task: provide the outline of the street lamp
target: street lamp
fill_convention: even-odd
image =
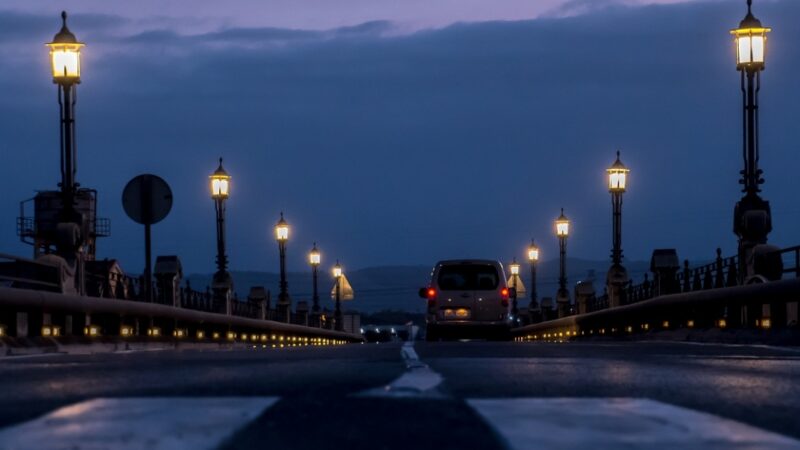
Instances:
[[[280,269],[280,289],[277,303],[281,314],[282,319],[286,322],[290,322],[291,318],[291,303],[288,292],[288,284],[286,278],[286,266],[285,262],[286,252],[286,246],[289,236],[289,225],[285,220],[281,211],[279,220],[275,226],[275,236],[279,247]]]
[[[623,194],[626,190],[627,178],[630,171],[620,160],[620,152],[617,150],[616,159],[614,162],[607,170],[609,192],[611,193],[612,203],[612,265],[607,274],[607,289],[609,293],[610,305],[612,307],[618,306],[622,303],[621,298],[624,284],[628,282],[628,276],[626,270],[622,265],[622,250],[621,246],[622,232],[622,198]]]
[[[335,329],[338,331],[343,331],[342,315],[341,306],[341,279],[343,275],[343,270],[338,260],[333,268],[332,272],[335,280],[335,316],[334,314]]]
[[[312,268],[313,282],[313,295],[312,299],[313,303],[312,310],[312,314],[314,318],[314,325],[317,326],[317,317],[320,312],[318,289],[318,267],[321,262],[321,255],[314,242],[314,244],[309,254],[309,263]]]
[[[560,216],[555,221],[556,234],[558,238],[559,242],[560,263],[559,270],[559,288],[556,296],[556,300],[559,308],[559,318],[568,315],[570,300],[569,290],[567,290],[566,267],[566,248],[567,238],[569,234],[570,223],[568,219],[564,214],[564,211],[562,207]]]
[[[528,249],[528,260],[530,265],[531,275],[531,280],[529,312],[532,322],[537,322],[540,320],[535,320],[535,315],[539,313],[539,310],[536,287],[536,268],[539,258],[539,249],[535,244],[534,240],[531,238],[531,243]]]
[[[75,179],[77,170],[74,109],[76,100],[76,87],[80,82],[81,65],[80,61],[82,48],[85,44],[78,41],[74,34],[66,26],[67,13],[62,11],[62,28],[54,37],[52,42],[46,44],[49,48],[53,83],[58,85],[58,101],[60,106],[61,172],[61,181],[60,185],[62,198],[61,222],[76,224],[79,231],[83,228],[83,217],[75,208],[75,196],[78,185]],[[67,248],[59,248],[59,254],[74,257],[76,249],[73,245]],[[86,236],[81,236],[79,241],[83,240]]]
[[[758,168],[760,153],[758,138],[758,94],[760,90],[760,73],[765,67],[767,34],[772,30],[764,25],[751,13],[752,0],[747,0],[748,11],[738,28],[731,30],[735,42],[737,70],[741,72],[741,88],[743,95],[743,154],[744,168],[740,173],[744,196],[737,202],[734,212],[734,232],[739,238],[738,248],[740,281],[747,277],[755,274],[752,263],[756,246],[766,244],[767,236],[772,229],[770,204],[759,196],[760,186],[764,181],[762,177],[763,171]]]
[[[230,275],[227,271],[228,261],[226,253],[225,232],[225,201],[229,198],[230,184],[230,177],[223,167],[222,162],[222,158],[219,158],[219,165],[209,178],[211,195],[215,205],[216,219],[216,230],[217,252],[216,262],[217,266],[217,271],[213,277],[213,283],[215,295],[217,298],[225,301],[226,310],[231,309],[228,307],[232,284],[232,280]]]

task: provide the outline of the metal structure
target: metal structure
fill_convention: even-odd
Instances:
[[[759,137],[759,113],[758,96],[761,85],[760,74],[765,68],[767,34],[772,30],[764,26],[752,13],[752,0],[747,0],[748,11],[738,28],[730,31],[735,38],[737,57],[737,69],[741,74],[741,89],[743,96],[743,168],[740,181],[744,195],[735,206],[733,231],[738,237],[738,255],[740,262],[739,278],[746,278],[756,274],[752,262],[759,246],[766,244],[768,234],[772,231],[771,211],[769,203],[760,197],[760,185],[764,183],[763,172],[758,166],[760,158]],[[770,252],[775,249],[763,249]]]

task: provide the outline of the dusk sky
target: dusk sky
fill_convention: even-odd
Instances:
[[[45,45],[60,28],[60,10],[68,5],[70,29],[86,44],[77,104],[78,182],[99,190],[100,215],[112,220],[112,237],[99,241],[99,257],[118,257],[126,270],[138,273],[143,265],[142,228],[124,215],[119,197],[131,177],[147,172],[163,176],[172,187],[176,203],[169,217],[153,228],[154,254],[179,254],[188,273],[214,271],[214,211],[207,184],[220,155],[233,178],[228,210],[228,250],[232,269],[276,271],[278,256],[272,228],[282,210],[293,229],[288,251],[290,270],[305,270],[306,254],[316,240],[328,266],[338,257],[348,267],[430,263],[450,257],[523,258],[526,245],[535,236],[545,260],[558,256],[552,223],[562,206],[573,223],[569,256],[599,260],[609,258],[611,243],[611,204],[604,177],[617,149],[632,172],[624,202],[623,243],[626,259],[647,260],[653,248],[677,248],[680,258],[711,259],[717,246],[730,256],[736,249],[732,218],[741,166],[741,97],[732,39],[728,33],[746,14],[745,1],[477,0],[204,1],[182,2],[41,1],[5,0],[0,7],[0,90],[0,148],[5,168],[0,206],[0,252],[31,255],[14,234],[20,201],[32,197],[36,190],[55,189],[58,181],[58,108]],[[800,204],[797,200],[800,140],[800,28],[800,3],[796,0],[755,0],[754,13],[773,30],[761,94],[761,138],[764,197],[772,202],[774,229],[769,242],[783,247],[800,244]]]

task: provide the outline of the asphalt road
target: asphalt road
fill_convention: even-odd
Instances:
[[[552,439],[570,443],[562,448],[581,448],[601,428],[608,439],[628,439],[624,445],[597,445],[593,448],[658,448],[635,433],[663,436],[687,436],[701,448],[798,448],[800,435],[800,350],[787,348],[661,343],[536,343],[450,342],[446,343],[417,343],[412,347],[395,344],[368,344],[315,348],[140,352],[75,356],[66,355],[0,359],[0,448],[185,448],[175,444],[158,446],[158,436],[147,445],[136,442],[136,435],[157,429],[146,420],[154,414],[124,414],[142,407],[140,399],[161,399],[162,403],[145,403],[162,412],[181,407],[182,399],[200,399],[186,408],[188,420],[209,421],[200,431],[183,429],[176,437],[219,430],[218,442],[208,437],[199,448],[367,448],[371,449],[446,448],[539,448],[534,444]],[[225,410],[210,400],[234,398],[232,409],[244,415],[225,428],[212,412]],[[99,406],[63,408],[100,398],[122,398],[122,402]],[[55,419],[73,421],[50,439],[35,445],[30,435],[47,439],[47,430],[59,429]],[[112,431],[101,427],[117,410],[124,411]],[[158,424],[172,430],[169,422],[176,414],[165,414]],[[106,433],[103,442],[93,444],[89,433]],[[73,445],[66,430],[80,437],[84,445]],[[709,428],[724,436],[702,440]],[[782,439],[766,431],[789,437],[778,445],[768,439]],[[265,404],[250,405],[244,399],[264,399]],[[723,441],[739,437],[739,447]],[[133,434],[116,442],[117,434]]]

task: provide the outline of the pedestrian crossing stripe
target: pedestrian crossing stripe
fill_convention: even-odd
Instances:
[[[546,449],[550,450],[639,448],[654,449],[677,449],[687,450],[712,448],[741,449],[768,448],[772,450],[800,449],[800,441],[729,419],[648,399],[624,398],[508,398],[504,399],[475,399],[467,401],[497,432],[505,441],[506,446],[513,450],[529,450]]]
[[[223,442],[278,401],[278,397],[204,397],[182,398],[159,397],[155,398],[98,398],[63,407],[37,419],[0,430],[0,447],[4,450],[50,449],[59,450],[95,450],[100,449],[129,450],[145,448],[155,450],[194,450],[215,449]]]

